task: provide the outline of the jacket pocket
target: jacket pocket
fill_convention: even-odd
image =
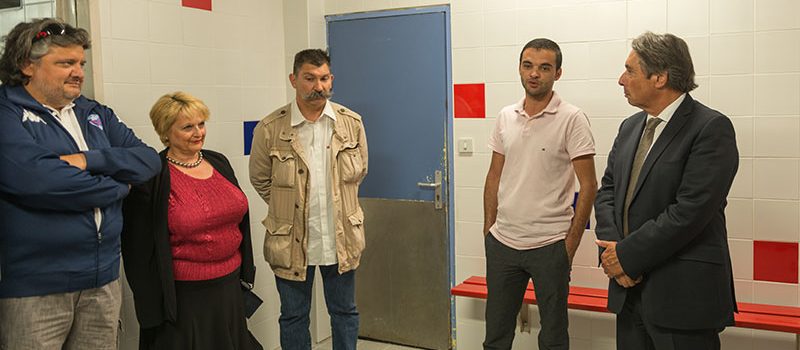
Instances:
[[[348,221],[350,225],[350,233],[346,238],[346,248],[349,256],[355,259],[359,258],[366,246],[365,239],[363,221],[364,223],[364,215],[361,208],[357,208],[357,210],[352,214],[348,216]]]
[[[272,162],[272,185],[278,187],[295,187],[296,159],[292,151],[288,150],[284,150],[272,149],[269,154]]]
[[[344,182],[351,183],[358,182],[362,177],[364,169],[364,165],[360,147],[358,143],[354,143],[350,144],[345,144],[343,150],[339,152],[338,157],[337,156],[340,169],[341,179]]]
[[[267,232],[264,243],[264,253],[265,259],[271,266],[276,267],[288,268],[291,267],[292,255],[292,236],[291,234],[293,225],[279,222],[269,215],[263,222]]]

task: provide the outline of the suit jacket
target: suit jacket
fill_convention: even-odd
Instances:
[[[634,280],[642,275],[641,292],[643,318],[659,326],[677,329],[697,329],[720,328],[734,323],[733,313],[736,309],[731,263],[727,240],[725,216],[726,198],[738,167],[738,152],[732,123],[726,116],[694,100],[688,94],[654,143],[643,164],[629,209],[629,235],[623,238],[622,225],[624,203],[634,156],[648,115],[642,111],[624,120],[614,143],[596,200],[596,234],[600,240],[617,241],[617,254],[624,271]],[[609,285],[608,309],[616,313],[621,312],[628,291],[611,279]]]
[[[133,293],[137,317],[141,328],[155,327],[166,321],[175,322],[177,315],[177,307],[171,250],[168,227],[168,201],[170,190],[170,175],[165,150],[160,153],[162,168],[158,175],[146,183],[133,187],[123,206],[124,219],[121,248],[126,277]],[[248,210],[238,225],[243,237],[240,246],[241,257],[240,280],[252,284],[255,276]],[[204,159],[210,163],[219,173],[234,185],[239,186],[230,163],[222,154],[208,150],[203,150]]]

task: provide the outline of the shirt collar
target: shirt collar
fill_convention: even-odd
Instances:
[[[66,112],[71,111],[75,105],[74,102],[66,105],[60,110],[54,108],[48,105],[42,105],[46,108],[53,114],[56,116],[59,116]]]
[[[291,124],[293,127],[301,124],[307,121],[302,114],[300,110],[296,100],[293,100],[291,104]],[[334,121],[336,120],[336,116],[330,100],[326,100],[326,103],[323,109],[322,114],[320,118],[327,116]]]
[[[666,125],[684,100],[686,96],[686,93],[684,93],[669,105],[657,116],[653,116],[648,114],[648,119],[653,117],[661,119]]]
[[[524,103],[526,98],[524,97],[516,104],[514,109],[518,115],[523,116],[529,118],[537,118],[542,116],[545,114],[556,114],[561,101],[560,97],[554,90],[551,99],[546,107],[542,111],[537,114],[532,116],[528,116],[524,109]]]

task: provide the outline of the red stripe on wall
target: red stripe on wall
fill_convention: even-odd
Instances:
[[[182,5],[185,7],[195,8],[210,11],[212,10],[212,0],[182,0]]]

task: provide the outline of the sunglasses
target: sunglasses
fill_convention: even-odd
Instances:
[[[51,36],[64,35],[70,35],[74,33],[75,29],[63,25],[59,23],[51,23],[38,32],[34,38],[32,39],[32,43],[35,43],[43,39]]]

